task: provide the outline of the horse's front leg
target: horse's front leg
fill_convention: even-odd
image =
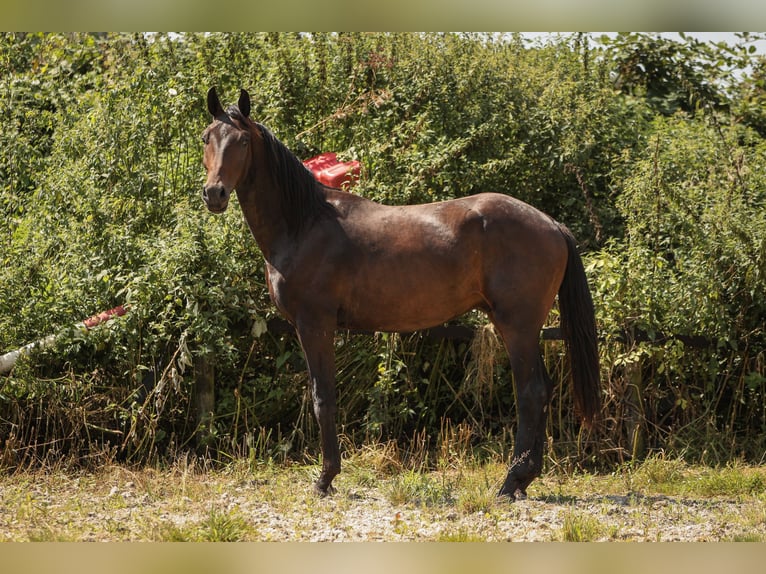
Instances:
[[[297,331],[307,364],[309,376],[312,387],[312,394],[315,415],[320,429],[322,457],[322,470],[319,478],[315,485],[315,491],[322,497],[335,491],[331,485],[333,478],[340,473],[341,466],[335,419],[336,411],[335,368],[333,340],[334,329],[307,325],[298,323]]]

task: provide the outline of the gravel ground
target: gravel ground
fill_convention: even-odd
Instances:
[[[427,541],[450,540],[473,541],[557,541],[580,535],[587,540],[642,541],[713,541],[747,539],[766,540],[766,516],[762,494],[751,496],[693,498],[655,494],[624,493],[598,494],[599,483],[592,481],[585,495],[562,494],[561,483],[551,479],[540,479],[526,500],[514,502],[492,500],[473,511],[459,494],[450,501],[428,504],[411,500],[393,504],[389,478],[378,480],[370,487],[339,481],[339,492],[322,500],[310,493],[308,470],[281,476],[278,472],[254,478],[238,473],[135,472],[116,467],[95,475],[59,473],[10,476],[0,478],[0,541],[47,540],[106,541],[152,540],[360,541]]]
[[[596,519],[599,533],[593,540],[678,541],[714,541],[731,539],[742,533],[739,517],[750,510],[735,501],[721,499],[696,501],[659,496],[643,498],[620,496],[578,498],[557,502],[545,499],[530,498],[512,503],[501,502],[494,509],[465,514],[450,508],[421,508],[410,505],[394,506],[373,490],[355,495],[357,499],[348,504],[330,500],[322,503],[320,512],[307,518],[298,511],[288,515],[275,513],[269,503],[250,503],[246,495],[226,496],[225,501],[253,520],[266,540],[292,540],[296,531],[301,532],[300,539],[314,541],[380,541],[460,539],[494,541],[549,541],[561,539],[564,522],[567,517],[589,516]],[[756,533],[766,535],[766,523],[762,523]]]

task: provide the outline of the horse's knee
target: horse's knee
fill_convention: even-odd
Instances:
[[[315,401],[314,406],[314,411],[315,417],[321,428],[324,425],[333,423],[336,415],[336,407],[334,403],[320,402]]]

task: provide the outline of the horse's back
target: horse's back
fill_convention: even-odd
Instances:
[[[491,224],[508,229],[512,227],[529,234],[537,230],[545,234],[558,228],[553,219],[534,207],[514,197],[500,193],[486,192],[460,198],[430,203],[399,206],[384,205],[353,194],[331,190],[327,196],[339,213],[341,226],[352,232],[357,230],[361,233],[396,234],[413,230],[427,233],[430,228],[444,233],[455,232],[463,228],[470,230],[479,222],[482,230],[487,230]]]

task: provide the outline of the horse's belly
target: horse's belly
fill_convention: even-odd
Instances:
[[[477,286],[471,285],[472,281],[461,282],[453,280],[434,282],[423,278],[418,285],[403,280],[394,275],[372,288],[354,292],[339,309],[338,321],[339,327],[358,330],[408,332],[436,326],[463,314],[472,309],[484,307],[484,300]]]

